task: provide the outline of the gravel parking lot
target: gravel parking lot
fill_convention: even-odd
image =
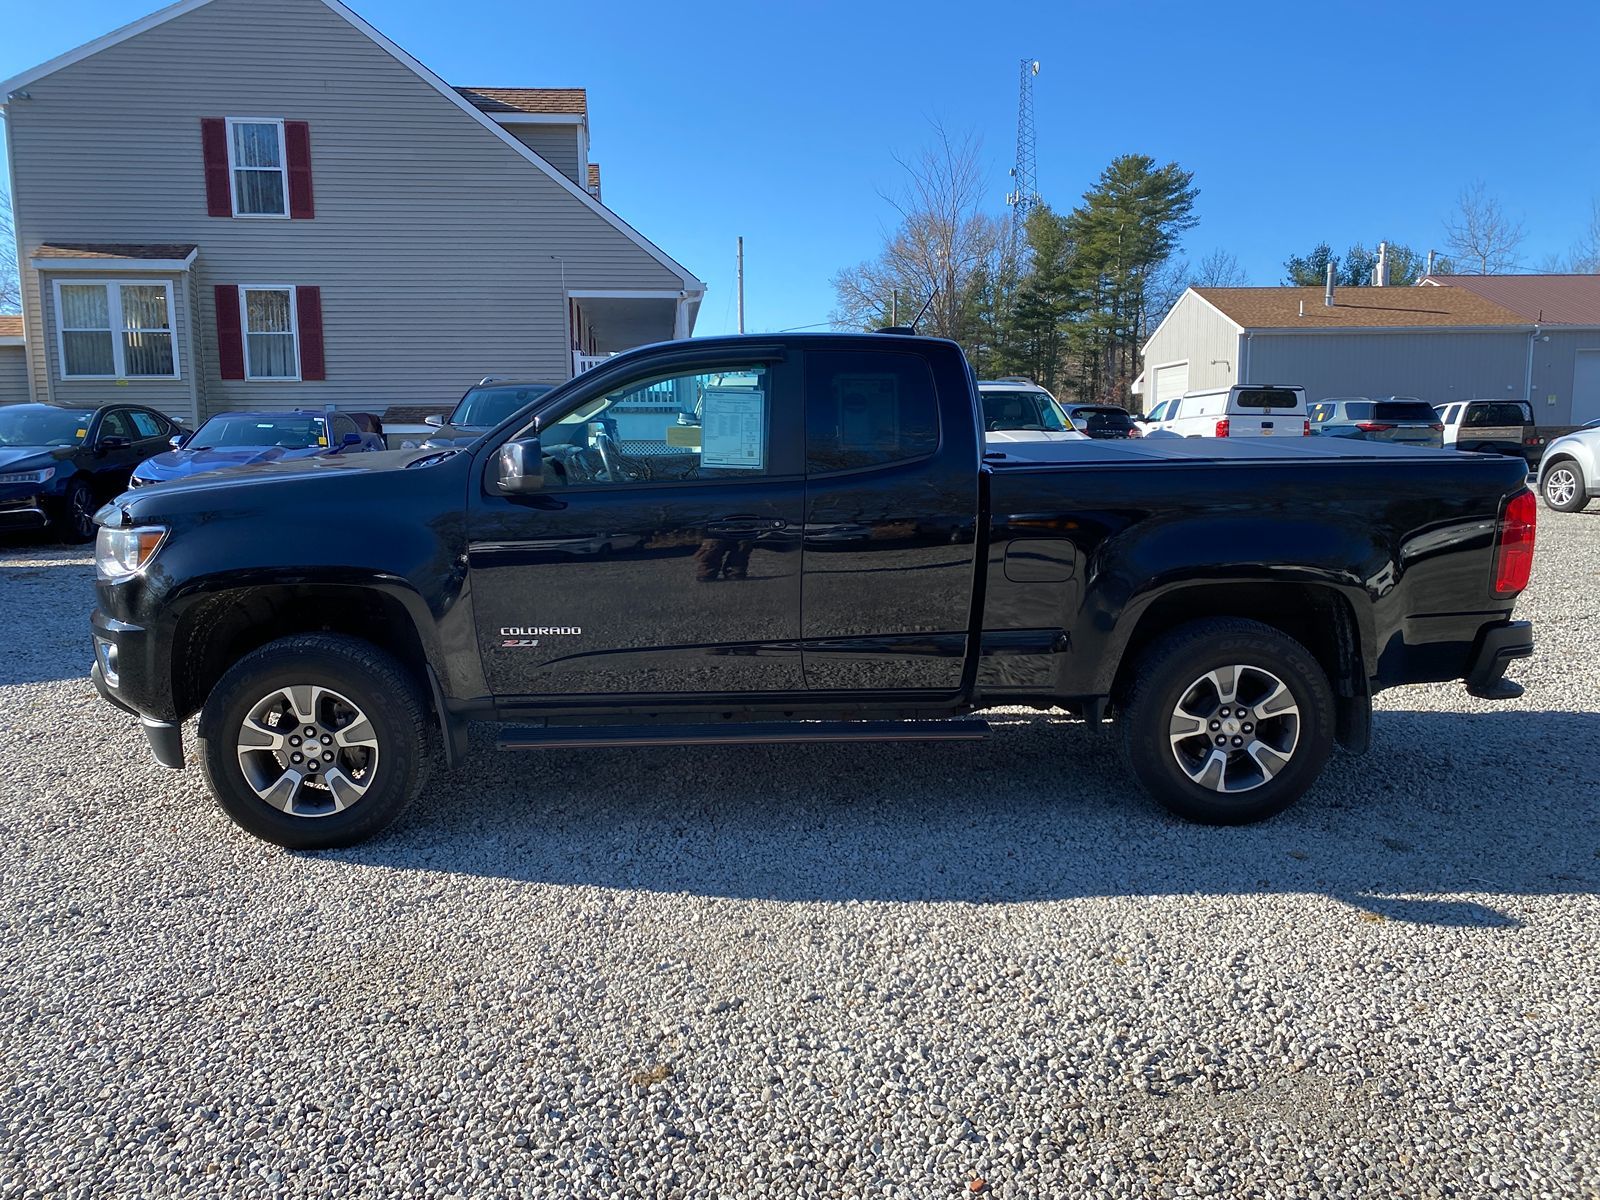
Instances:
[[[1311,798],[1265,827],[1206,830],[1172,821],[1131,790],[1109,739],[1051,719],[1010,719],[988,745],[672,750],[497,756],[485,741],[383,840],[342,853],[290,855],[249,839],[212,807],[196,770],[172,774],[151,763],[133,723],[99,702],[85,678],[91,569],[84,552],[12,544],[0,550],[0,756],[0,1196],[875,1196],[1600,1196],[1600,514],[1543,513],[1534,587],[1519,608],[1537,622],[1540,656],[1512,669],[1529,693],[1508,706],[1473,701],[1456,684],[1386,693],[1369,758],[1337,757]]]

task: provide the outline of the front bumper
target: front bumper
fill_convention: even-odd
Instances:
[[[1514,699],[1522,695],[1524,690],[1520,685],[1505,679],[1504,674],[1511,661],[1531,657],[1534,651],[1532,624],[1528,621],[1505,621],[1485,626],[1480,632],[1470,655],[1465,684],[1468,693],[1478,698],[1494,700]]]
[[[102,664],[102,649],[97,645],[97,655],[90,672],[91,680],[103,699],[117,708],[138,718],[154,758],[160,765],[173,769],[183,769],[185,762],[181,736],[181,728],[177,723],[159,720],[139,713],[116,694],[115,686],[108,679]]]
[[[41,528],[49,524],[50,517],[40,496],[27,496],[19,499],[0,500],[0,528],[16,529],[31,528]]]

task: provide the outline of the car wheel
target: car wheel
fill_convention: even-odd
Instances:
[[[1318,778],[1332,749],[1335,718],[1333,693],[1322,667],[1304,646],[1271,626],[1249,620],[1226,618],[1199,621],[1180,627],[1153,643],[1139,658],[1120,714],[1124,749],[1132,773],[1157,801],[1182,818],[1213,824],[1241,824],[1271,817],[1300,797]]]
[[[1586,508],[1590,500],[1580,469],[1573,459],[1561,459],[1554,463],[1546,472],[1541,485],[1541,491],[1547,505],[1554,510],[1564,512],[1577,512]]]
[[[316,634],[285,637],[251,652],[226,672],[205,701],[200,724],[200,755],[206,780],[222,808],[238,825],[261,839],[292,849],[318,849],[349,845],[377,834],[392,823],[419,792],[424,781],[432,743],[423,696],[414,678],[391,655],[365,641],[341,635]]]
[[[93,540],[96,534],[94,515],[98,507],[91,484],[80,478],[72,481],[65,494],[58,519],[59,532],[63,539],[72,542],[81,543]]]

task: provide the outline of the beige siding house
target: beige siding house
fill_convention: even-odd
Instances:
[[[1183,392],[1239,383],[1301,385],[1311,402],[1335,396],[1413,395],[1433,405],[1469,398],[1531,398],[1539,425],[1554,432],[1600,417],[1600,279],[1589,290],[1556,277],[1518,277],[1515,298],[1476,279],[1439,276],[1437,286],[1336,288],[1331,306],[1321,287],[1193,288],[1186,291],[1143,347],[1144,370],[1134,385],[1144,412]]]
[[[0,404],[23,402],[29,399],[27,364],[22,322],[19,316],[0,315]]]
[[[34,398],[78,401],[107,396],[146,402],[191,422],[221,409],[338,406],[381,411],[392,404],[445,405],[484,374],[560,380],[629,345],[691,334],[705,284],[598,201],[598,172],[590,169],[587,100],[582,90],[450,87],[336,0],[186,0],[0,85],[23,280],[28,386]],[[138,119],[110,120],[133,100]]]

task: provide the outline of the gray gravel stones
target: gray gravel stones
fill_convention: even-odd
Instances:
[[[1513,669],[1530,692],[1514,705],[1485,705],[1451,685],[1386,693],[1370,757],[1337,756],[1313,796],[1268,826],[1220,830],[1177,824],[1133,792],[1106,736],[1018,713],[988,745],[495,755],[483,739],[466,769],[441,777],[391,836],[338,854],[289,855],[248,839],[212,806],[197,775],[153,766],[130,722],[100,703],[85,680],[90,571],[83,553],[18,547],[0,553],[0,751],[0,1200],[40,1196],[954,1196],[1197,1197],[1596,1196],[1600,1189],[1600,613],[1600,515],[1543,513],[1535,586],[1520,608],[1538,622],[1540,656]]]

